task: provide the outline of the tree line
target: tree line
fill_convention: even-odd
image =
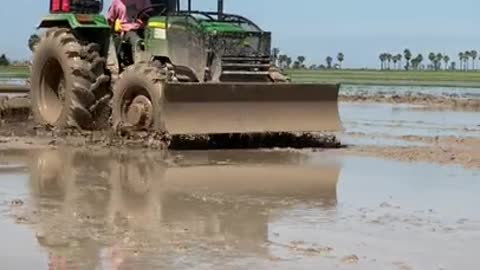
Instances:
[[[10,61],[6,56],[5,54],[1,54],[0,57],[0,66],[8,66],[10,65]]]
[[[452,58],[447,54],[431,52],[428,54],[428,58],[424,58],[423,54],[417,54],[414,58],[412,53],[409,49],[405,49],[402,53],[393,54],[389,53],[381,53],[379,56],[381,70],[403,70],[401,69],[410,70],[432,70],[437,71],[442,70],[457,70],[457,62],[452,60]],[[476,70],[475,63],[479,55],[477,50],[470,50],[472,51],[459,52],[458,57],[459,69],[465,71],[472,70]],[[424,64],[428,59],[429,63]]]
[[[305,63],[307,57],[303,56],[297,56],[295,60],[291,57],[286,54],[281,54],[280,49],[278,48],[273,48],[272,53],[272,59],[274,64],[279,67],[283,69],[334,69],[341,69],[344,59],[345,61],[345,56],[342,52],[338,53],[336,57],[337,63],[334,63],[334,58],[331,56],[327,56],[324,64],[312,64],[307,67]]]
[[[17,61],[13,61],[13,62],[5,55],[7,54],[1,54],[0,57],[0,66],[10,66],[11,64],[15,65],[22,64],[27,64],[30,62],[28,61],[23,62]],[[29,38],[28,42],[28,46],[31,51],[33,51],[34,47],[38,42],[40,39],[40,37],[36,34],[32,34]]]

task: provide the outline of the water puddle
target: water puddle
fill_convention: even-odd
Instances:
[[[267,151],[199,151],[166,153],[138,151],[94,151],[87,149],[59,149],[54,150],[6,151],[0,153],[0,164],[8,165],[0,168],[0,201],[4,202],[1,207],[0,237],[4,240],[0,247],[0,258],[8,268],[65,269],[155,269],[163,268],[228,269],[316,269],[320,267],[346,269],[472,269],[476,263],[476,252],[480,246],[480,212],[475,208],[480,202],[480,172],[453,167],[395,162],[372,158],[336,155],[334,151],[311,152]]]

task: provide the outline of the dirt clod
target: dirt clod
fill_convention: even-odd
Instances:
[[[359,259],[357,255],[353,254],[351,255],[349,255],[342,258],[341,261],[344,263],[353,264],[358,263]]]
[[[10,205],[15,206],[22,206],[24,204],[23,200],[19,199],[15,199],[11,201],[10,204]]]

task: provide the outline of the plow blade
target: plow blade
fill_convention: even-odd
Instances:
[[[171,135],[182,134],[215,134],[240,133],[291,132],[333,132],[340,131],[341,127],[338,110],[338,99],[339,85],[331,84],[250,83],[208,83],[204,84],[194,83],[180,84],[173,83],[165,85],[164,93],[164,106],[163,117],[166,129]]]

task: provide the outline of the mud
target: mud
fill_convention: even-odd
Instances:
[[[384,94],[364,95],[358,95],[341,95],[338,99],[342,102],[371,103],[409,104],[423,106],[417,109],[433,109],[455,110],[478,111],[480,110],[480,99],[458,99],[450,97],[424,94],[410,95],[402,96],[397,94],[389,95]]]
[[[317,153],[301,151],[174,151],[168,152],[125,149],[92,149],[59,148],[55,149],[4,150],[0,153],[0,212],[3,218],[0,224],[0,235],[9,245],[0,245],[0,256],[6,269],[55,269],[61,267],[68,269],[269,269],[333,269],[472,269],[477,265],[476,252],[480,238],[480,214],[474,206],[479,204],[478,171],[432,165],[392,162],[379,159],[346,156],[335,150]],[[18,254],[15,258],[6,254]]]
[[[435,87],[415,87],[385,86],[370,86],[366,87],[362,86],[345,85],[340,92],[339,98],[341,102],[356,103],[376,103],[403,104],[418,105],[417,109],[430,110],[449,110],[472,111],[476,111],[480,110],[480,89],[474,88]]]
[[[13,117],[3,121],[0,125],[0,149],[17,148],[31,148],[49,146],[72,146],[94,148],[124,148],[122,147],[164,150],[170,149],[179,150],[250,149],[266,148],[270,149],[275,148],[339,148],[343,147],[335,135],[318,133],[282,133],[248,134],[204,135],[198,135],[170,136],[166,133],[145,131],[126,128],[115,130],[94,131],[60,130],[36,125],[31,119],[23,120]]]
[[[199,150],[214,149],[238,149],[261,148],[336,148],[343,147],[335,135],[318,133],[274,133],[258,134],[254,133],[238,134],[206,135],[182,135],[170,136],[166,133],[156,132],[148,132],[120,126],[117,130],[109,129],[94,131],[80,131],[72,129],[60,130],[51,127],[37,125],[33,119],[29,107],[29,98],[16,96],[10,97],[0,97],[0,144],[4,144],[4,147],[24,147],[28,145],[44,146],[49,145],[61,145],[91,147],[125,147],[159,149],[195,149]]]
[[[469,139],[443,138],[435,142],[435,144],[427,146],[400,147],[370,146],[351,147],[344,152],[346,153],[358,155],[377,156],[396,160],[412,162],[427,162],[448,165],[459,165],[468,168],[480,169],[480,139]],[[420,141],[431,141],[427,138],[420,138]]]

